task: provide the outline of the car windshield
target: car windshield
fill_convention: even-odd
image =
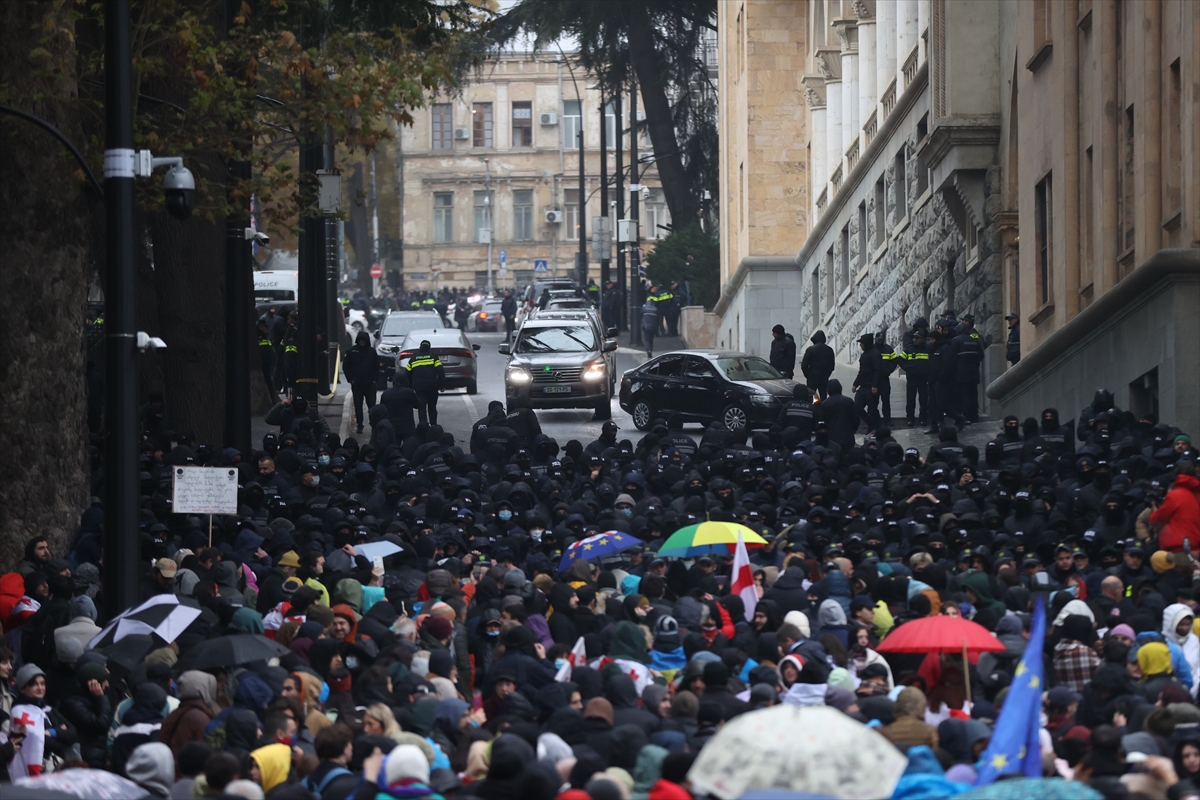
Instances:
[[[431,320],[426,317],[415,318],[408,316],[388,316],[384,321],[381,333],[382,336],[401,336],[406,334],[410,331],[420,328],[428,328]]]
[[[502,306],[502,301],[488,301],[484,303],[482,310],[491,313],[499,313]]]
[[[783,378],[782,374],[763,359],[751,356],[736,356],[716,359],[716,365],[729,380],[738,381],[773,380]]]
[[[549,304],[548,308],[561,309],[576,309],[587,308],[589,304],[586,300],[579,298],[564,298],[560,299],[552,299]]]
[[[567,326],[523,328],[515,352],[519,354],[529,354],[559,352],[589,352],[597,349],[595,335],[589,326],[580,325],[576,326]]]

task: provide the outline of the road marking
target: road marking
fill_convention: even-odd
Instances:
[[[468,409],[469,425],[473,425],[480,417],[475,404],[470,395],[465,392],[458,396],[462,398]]]

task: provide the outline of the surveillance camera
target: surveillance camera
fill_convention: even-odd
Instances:
[[[188,219],[195,206],[195,182],[192,173],[185,167],[178,165],[171,168],[164,177],[163,186],[166,206],[169,213],[174,217],[182,221]]]
[[[150,350],[166,349],[167,345],[160,337],[153,337],[142,331],[137,332],[137,344],[139,351],[143,352]]]
[[[642,199],[647,202],[651,196],[651,192],[649,188],[643,186],[642,191]]]
[[[246,240],[255,242],[260,246],[268,246],[270,239],[268,235],[254,228],[244,228],[244,236]]]

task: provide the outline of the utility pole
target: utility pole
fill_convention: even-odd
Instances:
[[[616,220],[623,220],[625,215],[624,161],[624,142],[621,85],[617,84],[614,98],[616,121],[616,159],[615,163],[616,177]],[[622,330],[626,327],[628,304],[628,288],[627,283],[625,249],[624,244],[618,241],[617,246],[617,284],[619,295],[623,302],[619,303],[618,328]]]
[[[133,218],[136,163],[133,135],[132,77],[130,45],[130,12],[128,0],[108,0],[105,5],[105,80],[106,148],[104,156],[104,193],[106,209],[106,236],[105,329],[107,366],[105,400],[105,529],[103,567],[105,615],[110,619],[123,610],[135,606],[139,599],[138,488],[137,475],[136,330],[134,252],[135,242]]]
[[[299,165],[302,199],[308,209],[300,219],[298,278],[298,314],[299,318],[298,369],[295,391],[297,396],[305,398],[313,409],[317,400],[320,346],[317,340],[319,323],[323,316],[321,302],[323,292],[325,249],[324,244],[325,222],[312,208],[319,194],[320,177],[318,173],[323,165],[323,142],[307,122],[297,131],[300,144]],[[318,39],[315,25],[310,17],[305,22],[302,34],[302,41],[305,47],[316,45]],[[314,90],[309,79],[303,79],[302,91],[309,100],[313,100]]]
[[[612,227],[609,221],[609,213],[607,179],[607,121],[603,89],[601,90],[599,107],[600,121],[600,169],[599,173],[601,216],[606,220],[601,229],[611,232]],[[611,247],[605,247],[597,255],[600,261],[600,283],[602,301],[605,287],[610,278],[610,257]]]
[[[586,217],[587,197],[585,179],[585,153],[584,122],[586,118],[583,108],[582,100],[580,97],[580,123],[578,135],[578,146],[579,150],[578,159],[579,203],[578,216],[578,251],[576,259],[576,284],[581,287],[586,285],[587,279],[588,259],[586,237],[587,222]]]
[[[402,144],[403,129],[400,124],[396,123],[397,130],[396,143],[397,171],[398,203],[398,249],[397,258],[398,266],[396,271],[402,277],[404,268],[404,235],[405,190],[404,173],[404,156]],[[393,292],[400,288],[397,282],[392,281]]]
[[[495,286],[492,267],[493,241],[491,194],[490,160],[484,156],[485,170],[485,226],[484,233],[487,245],[487,287],[489,296],[495,296]]]
[[[249,347],[252,297],[251,262],[251,242],[247,241],[246,231],[250,226],[250,214],[244,198],[239,199],[231,191],[227,197],[231,209],[226,221],[226,258],[225,281],[226,300],[225,417],[224,428],[226,444],[248,455],[251,450]],[[246,182],[251,178],[251,163],[244,157],[248,151],[248,144],[240,144],[238,157],[228,165],[230,183]],[[231,34],[240,6],[239,0],[226,0],[226,27]]]
[[[370,162],[370,200],[372,216],[372,267],[380,263],[379,238],[379,226],[376,173],[377,169],[377,161],[376,152],[372,150]],[[378,297],[381,279],[372,278],[372,297]]]
[[[645,295],[641,280],[639,210],[639,191],[637,125],[637,99],[638,89],[635,81],[631,83],[630,100],[630,167],[631,171],[630,194],[630,218],[633,222],[636,232],[630,255],[630,316],[631,344],[637,346],[642,345],[641,310]]]

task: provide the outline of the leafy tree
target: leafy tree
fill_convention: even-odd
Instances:
[[[491,35],[500,47],[526,36],[533,36],[535,47],[544,47],[562,38],[573,38],[579,45],[578,62],[596,77],[607,94],[627,85],[635,76],[667,205],[676,224],[683,227],[700,214],[702,193],[707,189],[714,198],[718,195],[716,111],[716,91],[708,75],[702,46],[705,30],[715,30],[716,0],[523,0],[498,19]]]
[[[693,223],[684,228],[677,228],[666,237],[656,242],[654,249],[646,256],[646,268],[648,280],[660,286],[669,286],[671,282],[678,281],[682,287],[687,280],[694,303],[712,309],[720,295],[719,274],[719,246],[715,237],[703,231],[698,223]]]

